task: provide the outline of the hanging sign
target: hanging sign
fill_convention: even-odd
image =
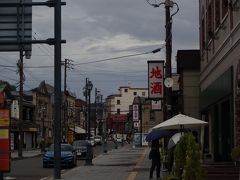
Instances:
[[[133,120],[134,122],[138,122],[139,120],[139,115],[138,106],[139,105],[135,104],[133,106]]]
[[[164,86],[163,82],[164,76],[164,61],[148,61],[148,97],[151,99],[160,99],[164,97]]]
[[[161,110],[162,108],[161,104],[161,100],[152,100],[152,110]]]

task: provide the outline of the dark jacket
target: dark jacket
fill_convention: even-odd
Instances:
[[[151,160],[154,161],[159,162],[160,160],[160,152],[158,148],[151,148],[151,150],[149,154],[149,159],[153,159]]]

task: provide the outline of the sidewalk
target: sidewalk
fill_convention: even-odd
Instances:
[[[134,148],[130,145],[126,145],[117,149],[114,149],[105,154],[100,155],[93,159],[93,166],[80,166],[61,174],[61,178],[65,180],[75,180],[79,179],[84,180],[145,180],[149,179],[149,170],[151,161],[148,158],[148,154],[150,149],[147,147],[138,147]],[[49,177],[48,180],[53,180],[53,177]]]
[[[41,150],[39,149],[35,149],[33,150],[23,150],[22,154],[23,156],[23,158],[27,158],[41,155]],[[11,158],[14,160],[19,159],[18,155],[18,151],[16,150],[15,150],[11,152]]]

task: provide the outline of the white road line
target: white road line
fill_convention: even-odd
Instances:
[[[8,176],[3,179],[5,180],[12,180],[16,179],[16,177],[12,177]]]

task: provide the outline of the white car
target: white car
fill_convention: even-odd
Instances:
[[[117,141],[118,143],[122,143],[123,142],[122,139],[123,138],[117,137]]]
[[[100,136],[95,136],[94,139],[95,144],[97,145],[101,145],[102,143],[102,137]]]
[[[92,146],[95,146],[94,137],[90,137],[90,142]]]

